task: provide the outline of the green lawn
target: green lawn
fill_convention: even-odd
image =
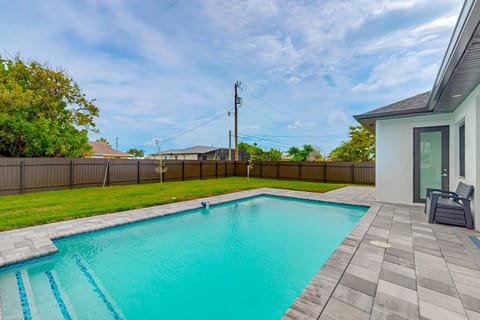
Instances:
[[[88,188],[42,192],[8,196],[0,196],[0,230],[5,230],[46,223],[113,212],[122,211],[185,200],[249,189],[263,187],[268,187],[320,192],[324,192],[346,186],[345,184],[333,184],[297,181],[289,181],[252,178],[248,180],[243,177],[230,177],[232,178],[170,182],[162,184],[156,183],[149,184]]]

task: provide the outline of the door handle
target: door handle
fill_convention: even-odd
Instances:
[[[442,177],[446,177],[449,175],[446,173],[441,174]]]

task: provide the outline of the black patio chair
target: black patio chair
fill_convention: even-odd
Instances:
[[[473,223],[470,205],[470,201],[473,191],[473,186],[460,182],[459,183],[455,192],[444,190],[427,188],[426,197],[426,202],[425,211],[429,213],[429,222],[431,223],[435,222],[440,223],[466,227],[473,230]]]

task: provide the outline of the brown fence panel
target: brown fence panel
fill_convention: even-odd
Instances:
[[[200,167],[201,162],[196,160],[189,160],[184,162],[184,180],[200,179],[201,177],[201,165]]]
[[[202,167],[201,177],[202,179],[215,178],[216,178],[217,174],[217,161],[213,160],[204,160],[202,161],[201,162],[201,169]]]
[[[109,179],[110,185],[129,184],[134,184],[138,182],[138,169],[136,160],[131,160],[111,159],[110,162],[109,175],[110,175]]]
[[[279,163],[275,161],[265,161],[261,163],[262,169],[262,176],[263,178],[276,179],[278,178],[278,171]]]
[[[303,162],[301,168],[301,180],[310,181],[325,181],[326,163],[324,162]]]
[[[1,158],[0,169],[0,194],[2,195],[19,193],[21,189],[22,171],[21,165],[20,161],[16,162],[7,161],[3,161]]]
[[[90,186],[143,183],[160,182],[160,174],[155,170],[159,165],[159,160],[78,159],[52,158],[0,158],[0,195],[21,193],[25,192]],[[255,161],[249,176],[276,179],[301,180],[311,181],[371,184],[375,184],[375,163],[333,162],[313,162]],[[240,176],[246,176],[248,161],[220,161],[206,160],[200,161],[190,160],[186,161],[168,160],[163,163],[167,170],[164,176],[164,181],[172,181]]]
[[[355,170],[354,179],[354,183],[365,184],[375,184],[375,163],[371,162],[365,162],[361,163],[356,163],[354,164]]]
[[[261,178],[262,176],[263,166],[263,162],[261,161],[255,161],[253,162],[253,166],[250,170],[249,175],[251,177]],[[245,167],[245,171],[247,171],[247,167]],[[248,167],[248,163],[247,161],[247,165]]]
[[[247,174],[247,161],[236,161],[236,169],[235,176],[246,176]]]
[[[227,162],[226,163],[226,167],[227,177],[231,177],[236,175],[235,170],[235,162],[233,161],[229,161]]]
[[[70,187],[70,164],[69,159],[25,159],[24,178],[24,191],[31,191],[66,188]]]
[[[155,169],[159,166],[159,161],[157,160],[140,160],[139,165],[139,177],[140,183],[147,183],[158,182],[160,181],[160,177],[159,173],[157,173]]]
[[[301,163],[297,162],[279,162],[279,179],[290,180],[300,180],[301,176],[300,175],[300,169]]]
[[[104,179],[107,186],[109,182],[109,171],[108,162],[104,159],[76,159],[74,162],[74,186],[94,186],[103,185]]]
[[[220,178],[227,177],[227,162],[225,161],[217,161],[217,177]]]
[[[327,163],[326,172],[326,182],[333,182],[352,183],[354,175],[354,167],[352,163],[348,162],[335,162],[331,163]]]
[[[164,174],[164,181],[179,181],[183,180],[183,161],[177,160],[171,160],[167,161],[163,161],[163,165],[166,170]],[[157,168],[158,166],[158,160],[157,162]],[[157,175],[159,178],[159,173]]]

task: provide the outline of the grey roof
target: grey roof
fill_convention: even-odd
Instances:
[[[379,118],[401,116],[410,115],[428,112],[427,106],[430,96],[431,92],[428,91],[402,100],[388,105],[359,115],[355,115],[354,118],[362,124],[371,129],[374,130],[375,120]]]
[[[211,152],[220,149],[222,149],[218,147],[206,146],[196,146],[192,147],[183,149],[172,149],[155,153],[158,154],[202,154]]]

